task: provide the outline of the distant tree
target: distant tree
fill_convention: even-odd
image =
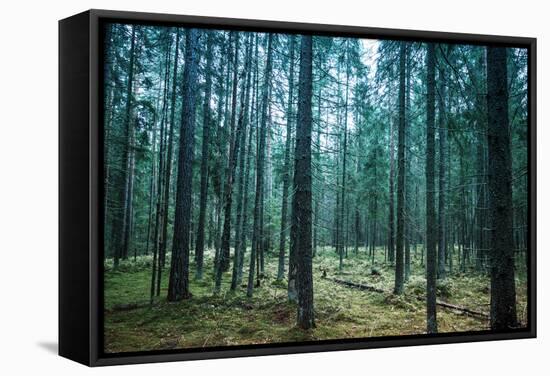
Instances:
[[[338,231],[339,237],[337,242],[339,249],[339,269],[342,271],[343,267],[344,245],[347,250],[347,241],[345,241],[344,230],[345,229],[344,222],[344,216],[346,205],[346,191],[347,175],[346,175],[348,147],[348,113],[350,69],[348,44],[350,40],[346,40],[345,47],[346,60],[345,71],[346,75],[344,107],[343,122],[344,122],[343,133],[342,158],[342,170],[340,190],[341,192],[339,217],[338,222],[340,227]]]
[[[265,71],[263,77],[261,115],[261,123],[259,131],[259,139],[258,152],[256,164],[256,184],[253,223],[252,244],[250,263],[247,287],[247,296],[252,298],[254,286],[254,276],[256,269],[256,258],[259,252],[259,248],[263,246],[262,244],[260,220],[262,208],[262,199],[264,180],[264,169],[266,128],[268,115],[268,95],[271,84],[273,49],[273,36],[270,32],[267,37],[268,39],[267,54]]]
[[[248,193],[250,182],[250,178],[249,178],[253,162],[253,158],[252,142],[255,135],[255,129],[254,124],[257,124],[258,115],[256,109],[258,94],[258,78],[259,74],[258,63],[258,37],[256,34],[254,45],[255,52],[254,53],[254,61],[256,62],[254,72],[254,86],[252,96],[251,110],[255,113],[254,119],[254,123],[250,119],[250,129],[246,149],[248,152],[246,158],[246,165],[244,175],[244,184],[242,193],[243,209],[241,228],[240,234],[241,238],[239,243],[241,248],[239,252],[240,254],[238,265],[237,279],[236,284],[241,284],[242,280],[244,263],[244,257],[247,245],[246,238],[247,240],[249,197]]]
[[[221,278],[221,272],[227,271],[229,267],[230,251],[231,225],[231,217],[233,198],[233,185],[235,177],[237,161],[239,136],[237,133],[236,124],[238,94],[237,92],[238,86],[239,52],[240,36],[238,32],[232,32],[235,47],[234,48],[233,74],[232,85],[232,94],[231,111],[229,135],[229,152],[225,177],[224,198],[224,218],[220,253],[216,273],[216,279]]]
[[[165,158],[164,158],[166,146],[166,127],[167,97],[169,82],[170,52],[171,40],[169,44],[168,30],[161,35],[164,42],[164,60],[163,65],[165,65],[163,82],[162,97],[162,105],[159,128],[160,128],[157,185],[159,191],[156,198],[155,225],[153,235],[153,259],[152,268],[151,291],[151,303],[155,294],[159,295],[160,290],[161,272],[161,268],[163,263],[162,246],[162,241],[161,232],[164,225],[162,221],[164,217],[163,210],[165,207],[163,204],[164,195],[163,194],[163,188],[165,181]]]
[[[136,26],[132,24],[131,31],[131,44],[129,54],[129,63],[128,74],[126,82],[127,87],[126,94],[126,100],[124,116],[124,129],[123,138],[129,140],[131,129],[131,120],[132,98],[134,76],[136,33]],[[117,216],[118,219],[115,223],[114,233],[116,237],[114,242],[115,246],[114,259],[114,268],[117,269],[119,264],[119,260],[124,253],[124,248],[127,244],[127,229],[128,231],[126,211],[121,216]],[[124,188],[119,190],[119,201],[124,206],[124,210],[126,210],[126,205],[128,198],[128,191],[127,187],[128,175],[129,145],[128,147],[128,140],[123,149],[123,155],[120,161],[121,165],[119,168],[122,173],[121,183],[124,184]]]
[[[288,208],[288,202],[290,179],[290,160],[292,132],[293,109],[294,63],[295,35],[288,36],[290,40],[289,47],[290,51],[289,66],[289,77],[288,81],[289,89],[287,111],[286,115],[287,119],[286,128],[285,151],[284,161],[282,201],[281,212],[281,222],[280,233],[279,254],[278,265],[277,280],[283,280],[285,271],[284,268],[287,230]]]
[[[245,67],[246,79],[243,81],[244,85],[241,98],[241,111],[239,116],[238,125],[239,144],[238,161],[239,174],[237,182],[238,191],[237,194],[237,206],[235,230],[234,254],[234,258],[231,283],[231,290],[235,290],[239,282],[239,270],[242,263],[241,259],[244,257],[244,252],[246,245],[245,241],[246,237],[243,238],[242,233],[244,231],[243,220],[245,219],[243,211],[244,211],[245,180],[247,173],[245,164],[246,156],[246,141],[249,119],[250,94],[251,90],[252,39],[249,35],[247,39],[246,50]]]

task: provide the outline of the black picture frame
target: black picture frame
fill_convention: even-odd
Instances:
[[[536,338],[536,38],[466,34],[285,22],[98,10],[93,9],[59,21],[59,355],[90,366],[266,355],[421,345],[528,338]],[[528,52],[528,138],[529,206],[528,225],[529,229],[528,258],[528,324],[526,328],[503,332],[479,332],[331,340],[303,343],[287,343],[141,352],[137,353],[105,354],[102,349],[103,315],[102,240],[102,160],[101,89],[102,70],[101,26],[104,21],[131,23],[242,30],[404,40],[491,45],[526,48]]]

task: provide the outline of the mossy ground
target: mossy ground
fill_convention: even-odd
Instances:
[[[212,255],[207,254],[204,277],[201,281],[191,280],[192,299],[170,304],[165,300],[168,281],[168,271],[164,272],[161,293],[151,306],[144,304],[149,302],[151,257],[141,257],[123,262],[117,272],[106,262],[105,283],[104,347],[106,352],[120,352],[268,343],[418,334],[425,333],[425,303],[417,298],[424,295],[425,287],[424,269],[419,258],[412,257],[411,277],[406,285],[404,296],[395,296],[390,293],[393,287],[393,267],[383,263],[383,250],[377,250],[379,257],[373,265],[362,248],[356,256],[351,249],[342,272],[338,272],[338,257],[331,248],[321,250],[313,261],[316,329],[304,332],[295,326],[296,307],[287,301],[286,282],[279,283],[275,281],[277,262],[276,257],[267,257],[265,275],[260,288],[255,289],[253,298],[246,298],[246,288],[242,286],[235,292],[229,292],[230,272],[224,275],[221,294],[213,296]],[[489,312],[489,277],[470,271],[450,275],[438,288],[438,299],[478,311]],[[437,307],[438,332],[457,332],[487,330],[489,325],[486,320]],[[524,273],[517,273],[516,280],[518,318],[524,325],[526,318],[526,283]],[[359,290],[340,285],[329,279],[333,277],[374,286],[386,290],[387,294]],[[137,303],[139,308],[122,310],[112,308]],[[372,274],[373,266],[379,273]],[[323,269],[329,278],[323,278]]]

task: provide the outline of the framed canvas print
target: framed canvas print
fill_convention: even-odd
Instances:
[[[536,336],[535,153],[536,39],[478,35],[93,10],[62,20],[59,24],[60,201],[59,354],[89,366],[522,338]]]

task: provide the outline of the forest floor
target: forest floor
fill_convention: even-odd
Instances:
[[[205,271],[202,281],[194,281],[192,272],[190,288],[193,295],[191,299],[175,303],[166,302],[168,270],[164,272],[160,297],[150,307],[149,300],[151,272],[151,257],[142,257],[122,262],[118,271],[113,271],[107,261],[105,274],[104,347],[106,352],[122,352],[302,341],[421,334],[425,333],[425,285],[424,270],[419,258],[412,257],[411,274],[403,296],[393,296],[394,268],[377,258],[373,267],[363,248],[356,256],[351,248],[342,272],[338,272],[338,258],[332,248],[325,248],[313,260],[316,329],[304,331],[296,327],[296,306],[287,301],[286,281],[276,282],[277,257],[266,257],[265,274],[261,287],[255,289],[253,298],[246,298],[246,287],[242,286],[235,292],[229,292],[230,271],[223,276],[222,293],[213,296],[212,254],[206,254]],[[472,272],[454,273],[438,284],[438,300],[488,314],[490,297],[488,276]],[[439,333],[488,330],[488,321],[482,317],[438,306],[437,311]],[[526,320],[527,285],[524,273],[517,273],[516,282],[518,319],[525,326]],[[353,288],[334,282],[335,279],[371,286],[386,292],[367,291]],[[378,255],[383,258],[383,250],[377,250]]]

